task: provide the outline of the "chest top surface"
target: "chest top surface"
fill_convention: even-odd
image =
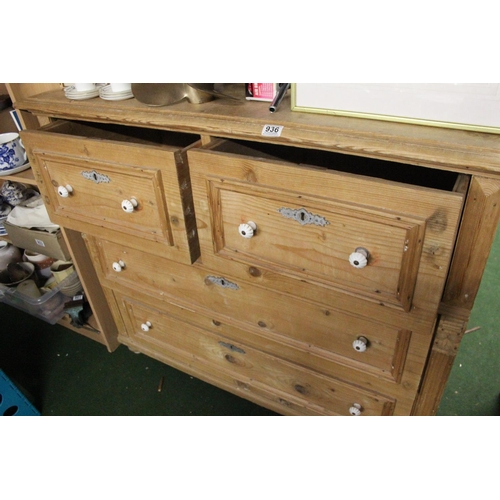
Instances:
[[[116,123],[155,129],[173,130],[229,138],[236,138],[338,152],[346,154],[376,158],[446,170],[497,177],[500,173],[500,135],[419,125],[387,122],[375,120],[298,112],[290,110],[290,97],[286,97],[275,114],[269,113],[269,103],[244,100],[244,86],[240,84],[226,84],[226,92],[240,99],[234,100],[220,98],[201,104],[182,102],[171,106],[155,107],[138,102],[135,98],[122,101],[106,101],[98,98],[80,101],[71,101],[66,98],[62,89],[45,92],[17,101],[16,108],[51,117],[105,123]],[[274,125],[283,127],[278,137],[269,137],[263,134],[265,125]]]

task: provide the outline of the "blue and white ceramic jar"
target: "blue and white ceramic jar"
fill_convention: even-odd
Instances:
[[[24,165],[27,161],[27,155],[19,135],[18,133],[12,132],[8,133],[0,134],[0,171],[10,170]]]

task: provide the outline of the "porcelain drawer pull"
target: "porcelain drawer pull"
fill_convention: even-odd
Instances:
[[[117,262],[113,262],[112,267],[115,272],[121,272],[125,267],[125,263],[121,260]]]
[[[121,204],[121,207],[125,213],[132,213],[137,206],[138,206],[138,201],[134,198],[129,199],[131,200],[123,200]]]
[[[152,326],[151,322],[147,321],[146,322],[141,324],[141,330],[145,332],[149,331]]]
[[[349,413],[353,416],[357,416],[361,415],[362,409],[361,405],[356,403],[354,403],[349,409]]]
[[[368,341],[365,337],[359,336],[352,344],[353,348],[358,352],[365,352],[367,348]]]
[[[369,253],[365,248],[359,247],[349,256],[349,261],[352,266],[359,269],[366,267],[368,263]]]
[[[65,185],[67,186],[59,186],[58,189],[58,194],[63,198],[67,198],[73,192],[73,188],[69,185]]]
[[[257,227],[255,223],[251,221],[248,221],[248,223],[244,223],[239,225],[238,230],[240,235],[245,238],[252,238],[254,235],[257,229]]]

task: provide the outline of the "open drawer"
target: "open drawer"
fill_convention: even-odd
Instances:
[[[269,273],[279,274],[282,278],[267,282],[266,286],[278,286],[285,276],[294,279],[297,290],[305,283],[314,283],[322,287],[335,288],[409,312],[415,304],[420,308],[437,310],[453,249],[464,197],[456,188],[464,183],[455,173],[435,172],[431,177],[424,168],[332,153],[265,144],[218,140],[204,149],[189,150],[188,154],[203,263],[220,271],[238,273],[233,263],[240,263],[248,268],[247,277]]]
[[[105,236],[116,241],[126,241],[132,246],[163,255],[181,262],[193,262],[199,255],[186,152],[196,141],[196,136],[113,125],[87,124],[59,120],[38,131],[24,131],[21,135],[51,218],[53,222],[74,230]]]

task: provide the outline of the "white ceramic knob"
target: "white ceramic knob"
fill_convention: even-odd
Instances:
[[[360,269],[365,267],[368,263],[369,252],[365,249],[360,247],[356,249],[353,253],[350,254],[349,259],[350,264],[354,267]]]
[[[352,344],[353,348],[358,352],[365,352],[367,348],[368,340],[364,337],[358,337]]]
[[[115,272],[120,272],[124,269],[125,265],[125,263],[121,260],[117,262],[113,262],[112,267]]]
[[[66,198],[73,192],[73,188],[69,185],[65,185],[67,186],[59,186],[58,189],[58,193],[60,197]]]
[[[252,221],[248,221],[245,225],[245,223],[239,225],[238,230],[240,235],[245,238],[252,238],[254,235],[257,228],[256,224]]]
[[[138,206],[138,201],[134,198],[129,199],[131,200],[123,200],[121,204],[122,209],[127,213],[132,213],[137,206]]]
[[[360,404],[354,403],[349,409],[349,413],[353,416],[358,416],[361,414],[362,408]]]
[[[152,326],[151,322],[147,321],[145,323],[141,324],[141,327],[142,331],[147,332]]]

